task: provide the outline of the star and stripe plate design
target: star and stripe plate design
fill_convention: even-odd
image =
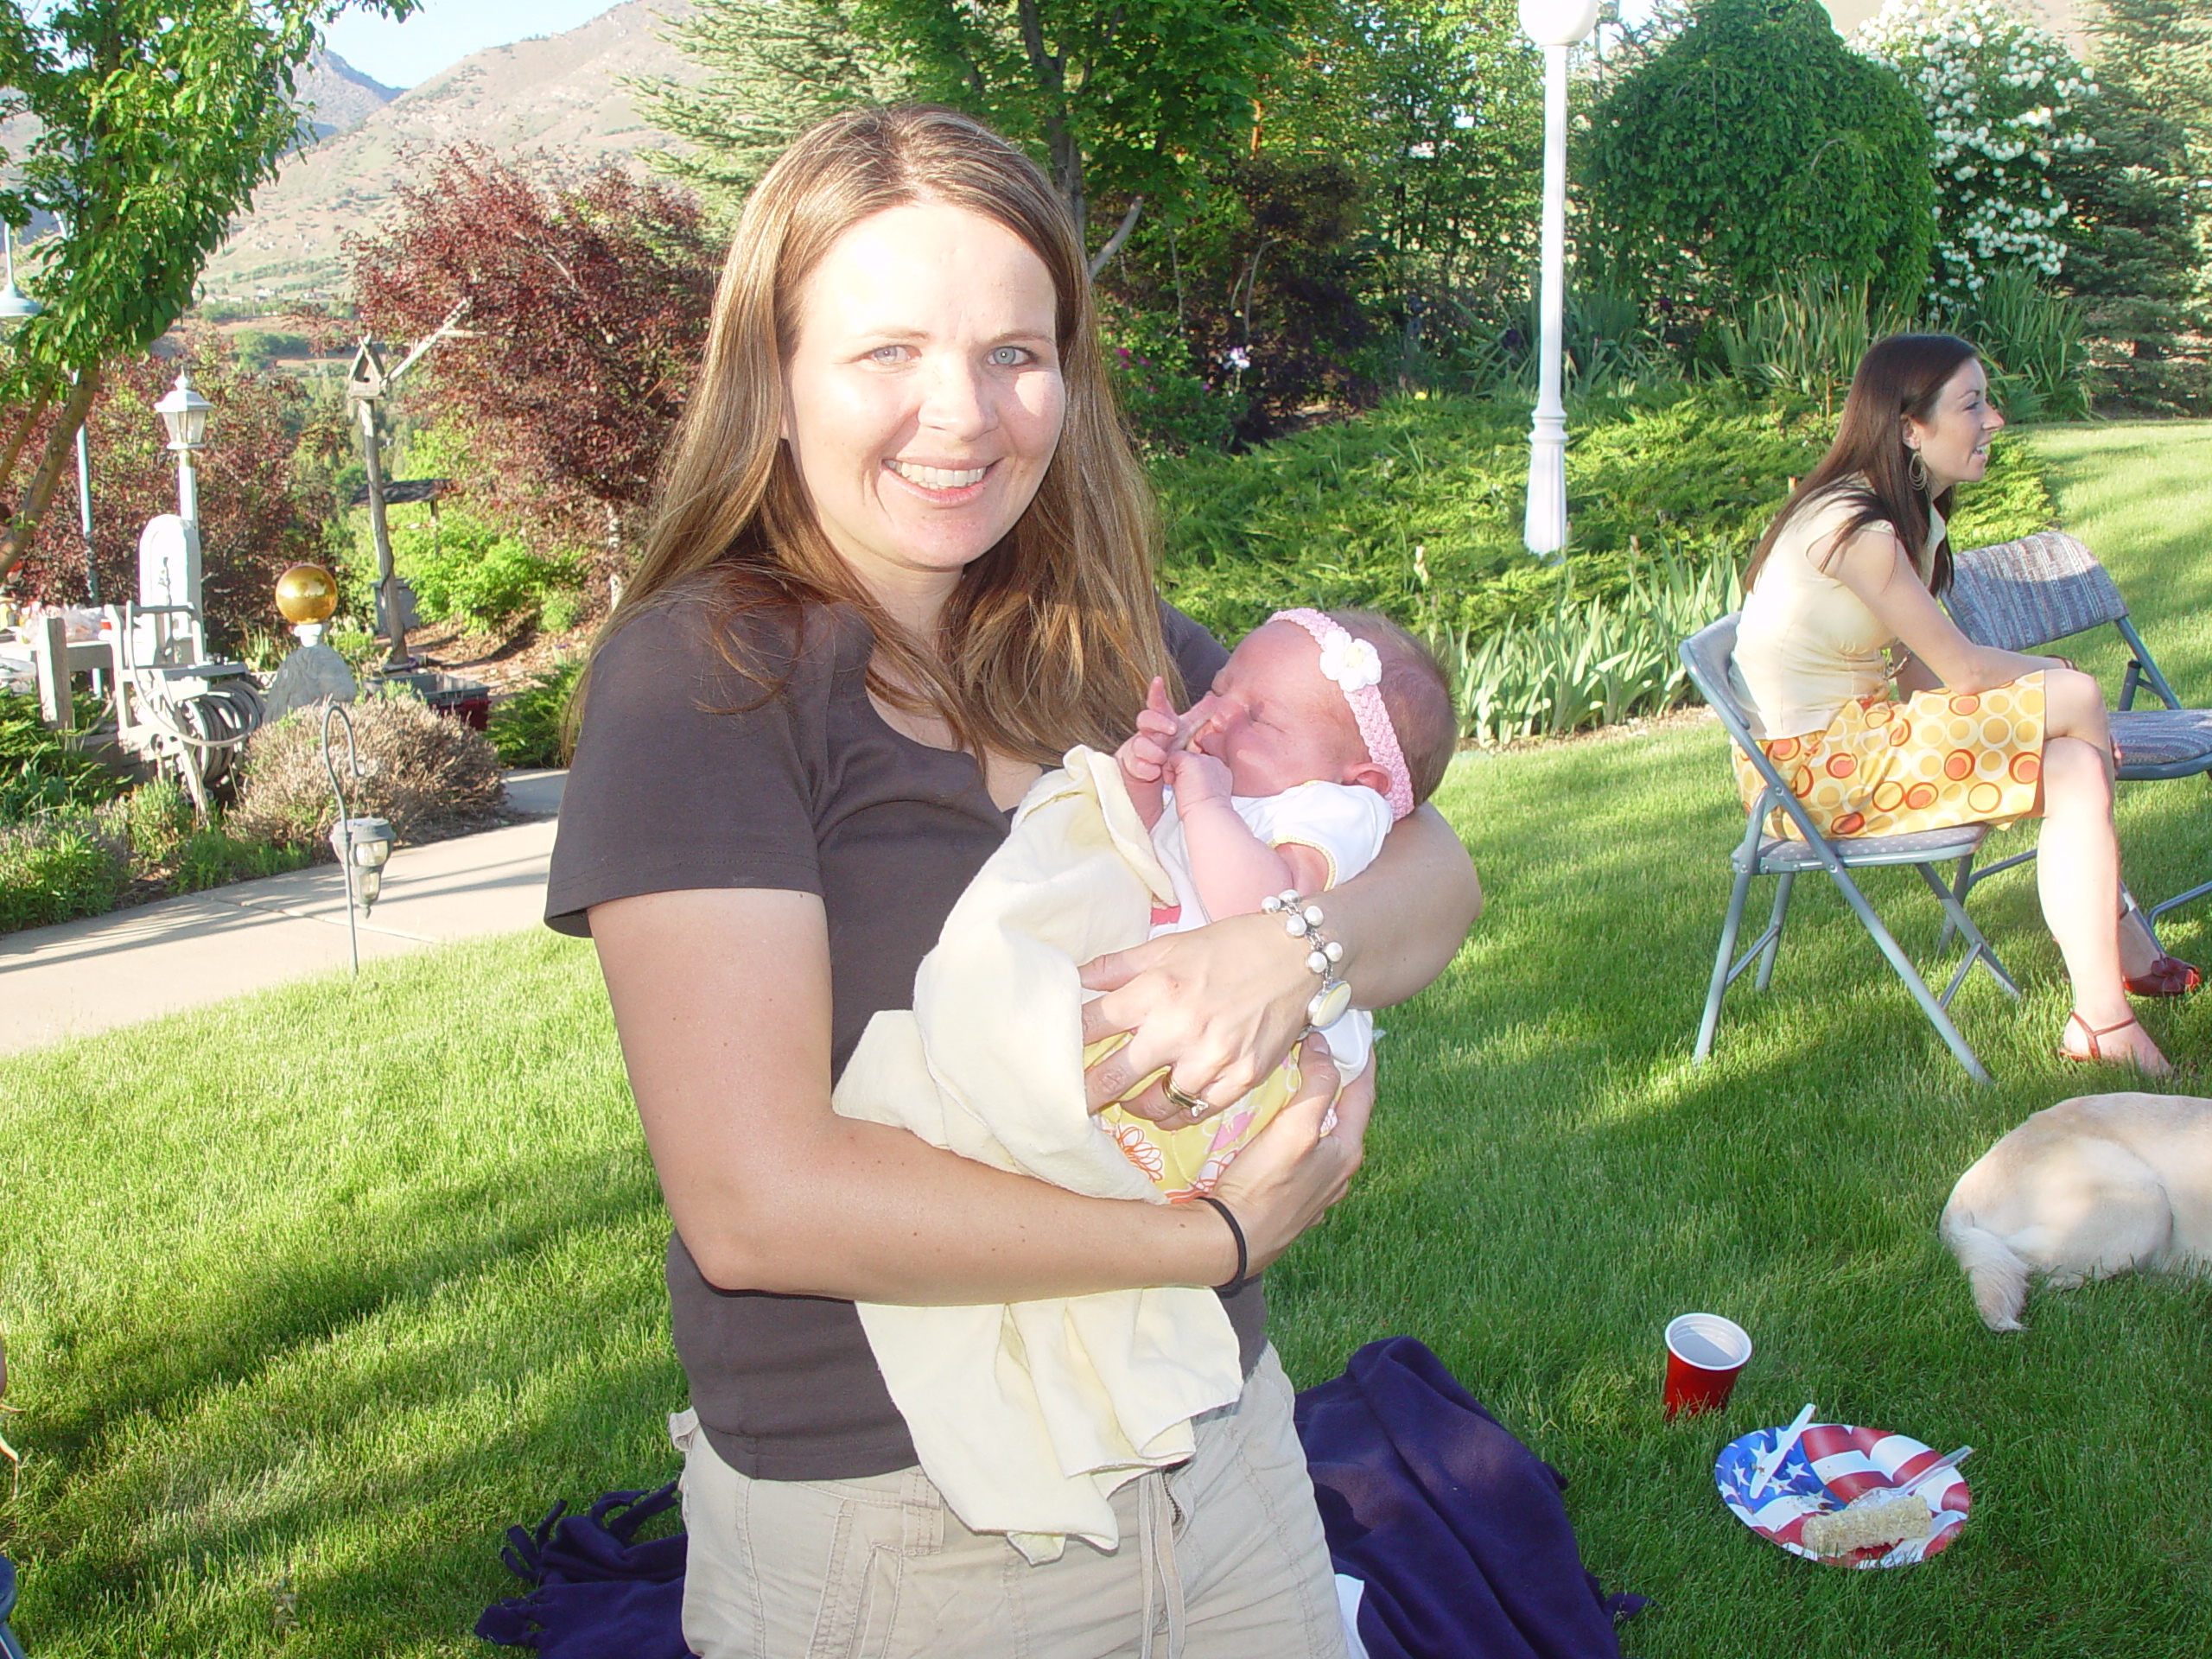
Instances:
[[[1967,1518],[1971,1500],[1966,1481],[1956,1468],[1942,1471],[1919,1492],[1935,1512],[1931,1535],[1884,1549],[1870,1548],[1837,1557],[1819,1557],[1799,1541],[1802,1525],[1809,1516],[1840,1508],[1871,1489],[1912,1490],[1920,1485],[1913,1472],[1939,1461],[1939,1454],[1916,1439],[1877,1428],[1816,1423],[1808,1426],[1758,1501],[1747,1497],[1759,1463],[1778,1443],[1785,1427],[1756,1429],[1724,1446],[1714,1465],[1715,1484],[1726,1507],[1750,1529],[1794,1554],[1829,1565],[1865,1570],[1912,1565],[1942,1551],[1955,1538]]]

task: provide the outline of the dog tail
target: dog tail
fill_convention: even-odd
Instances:
[[[1969,1213],[1955,1205],[1945,1210],[1939,1226],[1940,1236],[1967,1275],[1979,1314],[1989,1330],[2011,1332],[2024,1328],[2018,1317],[2024,1304],[2030,1274],[2029,1266],[2002,1237],[1974,1224]]]

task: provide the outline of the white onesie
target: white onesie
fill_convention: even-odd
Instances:
[[[1232,808],[1263,842],[1273,849],[1294,842],[1321,853],[1328,867],[1325,887],[1332,887],[1362,872],[1378,854],[1392,823],[1390,808],[1382,796],[1368,787],[1313,780],[1270,797],[1231,797]],[[1179,905],[1154,909],[1151,937],[1194,929],[1212,920],[1198,894],[1172,789],[1163,790],[1163,812],[1151,835],[1155,852],[1173,882]],[[1347,1080],[1365,1070],[1371,1045],[1372,1015],[1354,1007],[1322,1031],[1336,1063]]]

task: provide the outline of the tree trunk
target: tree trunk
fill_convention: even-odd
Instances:
[[[1044,124],[1052,182],[1066,207],[1077,232],[1079,245],[1087,244],[1087,210],[1081,149],[1069,123],[1064,56],[1051,54],[1046,48],[1037,0],[1017,0],[1017,21],[1024,50],[1039,89],[1049,110]]]
[[[73,453],[73,438],[97,396],[103,379],[98,366],[86,370],[63,404],[48,433],[20,508],[0,534],[0,576],[13,569],[27,553],[54,493],[67,458]]]
[[[1089,274],[1094,280],[1122,247],[1138,221],[1145,199],[1141,194],[1132,198],[1129,207],[1119,225],[1106,243],[1089,261]]]
[[[40,382],[24,412],[10,434],[3,451],[0,451],[0,496],[3,496],[24,448],[50,403],[55,382],[50,376]]]

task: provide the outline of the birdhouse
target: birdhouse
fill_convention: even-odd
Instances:
[[[347,397],[357,400],[373,401],[382,397],[386,388],[388,372],[382,346],[372,339],[364,338],[349,371],[346,385]]]

